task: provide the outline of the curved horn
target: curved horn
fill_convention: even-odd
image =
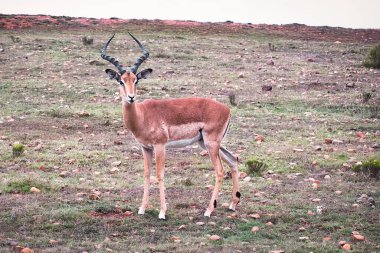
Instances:
[[[118,61],[114,58],[108,55],[106,51],[109,44],[114,37],[115,35],[114,33],[113,35],[104,46],[100,52],[101,53],[101,57],[111,63],[119,70],[120,74],[122,74],[126,72],[126,70],[119,61]]]
[[[136,63],[131,67],[131,72],[135,74],[136,74],[137,71],[139,67],[149,56],[149,52],[134,36],[129,32],[128,32],[131,37],[135,40],[141,49],[143,53],[143,55],[137,59]]]

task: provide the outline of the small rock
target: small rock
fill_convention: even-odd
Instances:
[[[200,152],[200,155],[203,156],[207,156],[208,155],[208,151],[204,150]]]
[[[314,198],[313,200],[312,198],[312,202],[320,202],[322,200],[318,198]]]
[[[113,174],[120,171],[121,170],[116,167],[114,167],[110,169],[110,173]]]
[[[180,225],[178,229],[181,230],[185,229],[187,226],[185,225]]]
[[[266,226],[273,226],[274,224],[273,223],[269,221],[270,222],[265,223]]]
[[[357,137],[359,137],[361,139],[365,138],[365,133],[361,131],[360,131],[356,133]]]
[[[31,193],[40,193],[41,191],[41,190],[35,187],[31,187],[30,190]]]
[[[301,237],[299,237],[299,240],[304,241],[309,240],[309,237],[305,236]]]
[[[304,152],[304,150],[303,149],[295,148],[292,150],[295,152]]]
[[[247,182],[251,181],[251,177],[249,176],[246,177],[242,180],[246,182]]]
[[[201,226],[202,226],[206,223],[202,222],[196,222],[196,225]]]
[[[261,87],[262,91],[272,91],[273,87],[270,85],[264,85]]]
[[[333,239],[330,237],[325,237],[324,236],[323,241],[331,241]]]
[[[213,241],[220,240],[220,236],[216,235],[212,235],[208,238]]]
[[[329,175],[325,175],[324,179],[326,180],[330,180],[331,178],[331,176]]]
[[[256,213],[254,214],[250,214],[249,217],[256,219],[260,219],[261,215],[260,217],[260,214]]]
[[[247,173],[243,172],[240,172],[239,174],[239,178],[244,179],[246,176],[247,178]]]
[[[322,147],[321,146],[317,146],[313,148],[315,149],[313,150],[318,151],[322,151]]]
[[[325,138],[324,142],[326,143],[324,144],[332,144],[333,142],[333,140],[329,138]]]
[[[255,138],[256,142],[259,143],[263,142],[264,141],[264,137],[261,135],[256,135]]]
[[[251,232],[254,233],[258,232],[260,229],[258,226],[254,226],[253,228],[252,226]]]
[[[342,249],[346,251],[350,251],[351,249],[351,245],[347,243],[343,245],[342,248]]]
[[[305,227],[301,227],[297,230],[300,231],[306,231],[306,228]]]
[[[365,239],[365,237],[359,234],[353,234],[353,238],[358,241],[364,241]]]
[[[21,253],[32,253],[33,252],[30,248],[26,247],[27,248],[23,248],[20,252]]]
[[[59,175],[60,177],[64,177],[63,178],[68,176],[69,174],[69,172],[67,171],[62,171]]]
[[[335,192],[336,195],[341,195],[342,193],[342,191],[338,191],[340,190],[336,191]]]
[[[273,60],[271,59],[267,61],[267,65],[274,66],[275,65]]]
[[[244,78],[244,76],[245,78],[244,73],[240,72],[242,73],[239,73],[238,78]]]

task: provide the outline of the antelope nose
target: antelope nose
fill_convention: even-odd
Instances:
[[[129,103],[133,103],[134,101],[135,96],[133,96],[127,95],[127,102]]]

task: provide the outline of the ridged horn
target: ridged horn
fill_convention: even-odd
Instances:
[[[137,71],[139,67],[149,56],[149,52],[134,36],[129,32],[128,32],[130,36],[134,39],[141,49],[143,53],[143,55],[137,59],[136,63],[131,67],[131,72],[135,74],[136,74]]]
[[[101,53],[101,57],[111,63],[118,69],[120,74],[122,75],[123,74],[127,71],[119,61],[118,61],[114,58],[108,55],[107,54],[107,48],[113,38],[114,38],[115,34],[113,34],[113,35],[104,46],[100,52]]]

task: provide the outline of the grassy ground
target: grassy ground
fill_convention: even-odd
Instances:
[[[192,28],[158,26],[154,28],[131,24],[111,28],[52,30],[2,30],[0,37],[0,65],[0,252],[18,251],[18,247],[30,247],[36,252],[267,252],[275,250],[290,252],[341,252],[338,242],[344,240],[351,244],[352,252],[380,252],[379,193],[378,181],[353,172],[350,168],[359,162],[379,157],[378,149],[371,148],[380,142],[379,123],[379,71],[366,69],[359,65],[372,45],[357,42],[339,43],[328,41],[303,41],[274,36],[264,31],[237,29],[232,33],[210,27],[199,32]],[[143,162],[139,146],[128,131],[123,129],[117,83],[107,80],[104,71],[110,65],[100,59],[99,50],[113,31],[117,32],[109,53],[129,66],[141,52],[126,34],[129,29],[151,50],[151,57],[143,66],[154,68],[154,75],[139,84],[139,99],[194,96],[211,97],[231,106],[233,122],[224,145],[237,154],[241,162],[240,169],[253,178],[240,181],[242,200],[237,212],[229,212],[225,206],[230,201],[231,179],[226,176],[217,209],[210,219],[202,217],[212,192],[207,186],[214,184],[214,175],[208,158],[201,155],[201,149],[196,146],[169,151],[166,166],[166,182],[168,209],[166,222],[158,220],[159,199],[157,185],[152,184],[151,205],[145,216],[138,216],[137,211],[142,195],[142,180]],[[251,176],[244,162],[254,159],[264,162],[268,166],[260,177]],[[12,143],[17,141],[25,145],[25,152],[19,157],[12,156]],[[81,41],[83,36],[92,36],[95,44],[84,46]],[[355,241],[351,235],[354,230],[365,236],[365,241]],[[237,106],[230,105],[229,94],[235,94]],[[31,194],[30,187],[40,188],[41,193]],[[264,85],[272,86],[272,92],[262,91]],[[208,238],[215,233],[221,240],[212,241]],[[262,135],[265,141],[258,143],[255,135]],[[268,43],[275,44],[275,51],[269,50]],[[318,189],[313,188],[314,180],[319,180]],[[365,138],[358,138],[357,132],[364,132]],[[256,233],[250,231],[254,226],[260,227]],[[332,139],[332,144],[326,144],[324,139]]]

